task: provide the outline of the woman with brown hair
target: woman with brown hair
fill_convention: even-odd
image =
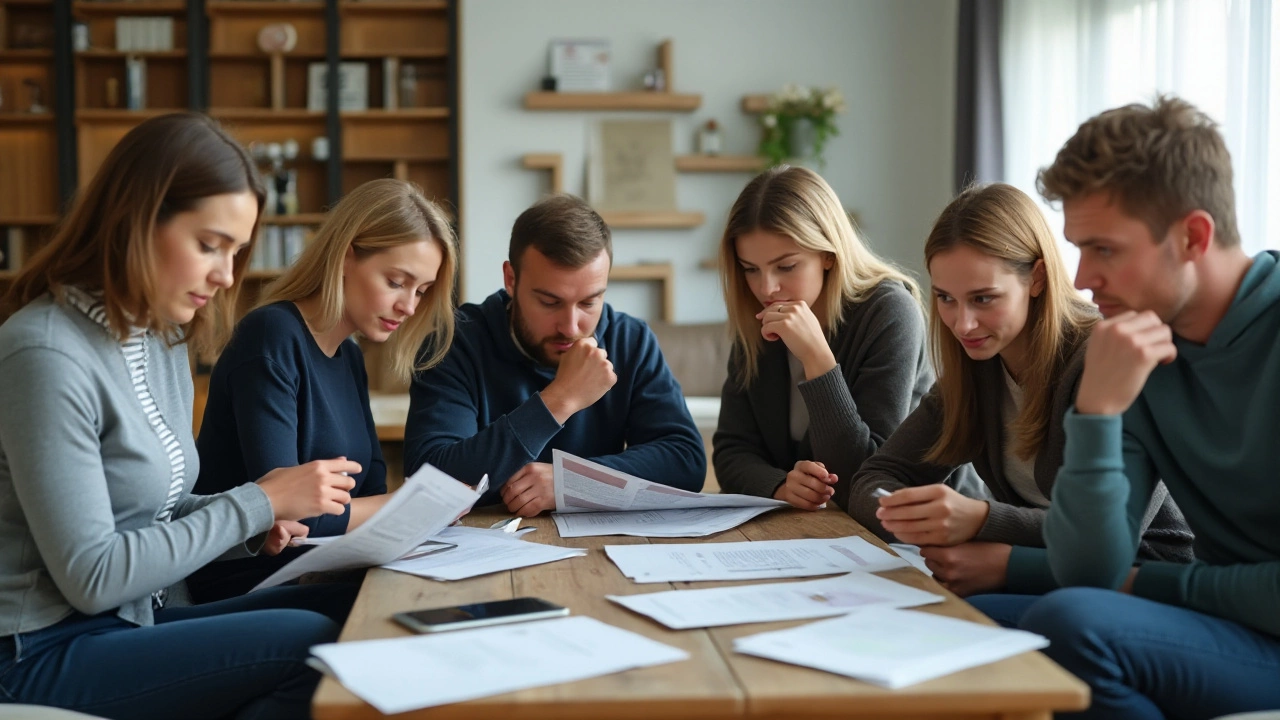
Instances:
[[[344,587],[276,588],[230,602],[185,608],[183,577],[218,556],[280,551],[302,518],[344,512],[356,463],[328,459],[271,473],[226,493],[201,497],[190,493],[200,465],[190,427],[193,395],[187,348],[214,349],[226,335],[265,193],[246,152],[206,116],[176,113],[148,119],[124,136],[80,196],[54,238],[23,268],[6,301],[13,314],[0,328],[0,694],[0,701],[53,705],[113,718],[305,718],[318,675],[304,665],[311,645],[335,640],[355,593]]]
[[[723,490],[777,498],[802,509],[815,510],[830,500],[845,507],[850,477],[909,413],[933,380],[925,351],[925,327],[915,283],[902,272],[874,255],[861,241],[833,189],[819,176],[806,168],[781,166],[760,174],[745,187],[732,208],[721,243],[720,273],[734,342],[712,451],[716,476]]]
[[[304,519],[311,537],[340,535],[357,527],[386,503],[386,469],[370,408],[367,377],[362,351],[352,337],[356,333],[373,342],[387,343],[392,372],[407,382],[412,371],[435,365],[449,348],[453,332],[453,284],[457,262],[456,239],[445,213],[408,182],[384,179],[365,183],[346,195],[329,213],[315,237],[287,272],[265,290],[257,308],[240,320],[233,338],[214,368],[198,444],[203,463],[196,490],[207,493],[230,490],[276,468],[291,467],[319,458],[342,457],[359,463],[350,505],[345,513]],[[213,562],[188,579],[193,597],[201,603],[241,595],[301,552],[291,547],[275,557],[256,557]],[[423,357],[415,364],[415,356],[426,341]]]
[[[1063,415],[1075,400],[1088,336],[1099,315],[1074,288],[1041,211],[1023,192],[1001,183],[964,190],[943,210],[925,244],[925,257],[932,284],[930,323],[938,382],[917,408],[854,477],[849,512],[856,520],[886,539],[924,546],[922,554],[937,579],[960,596],[1002,590],[1035,594],[1055,587],[1046,562],[1041,529],[1064,448]],[[1162,488],[1146,513],[1147,530],[1142,557],[1191,560],[1191,538],[1178,511]],[[991,501],[968,498],[942,482],[956,467],[970,462],[992,495]],[[872,494],[878,489],[894,492],[885,498]]]

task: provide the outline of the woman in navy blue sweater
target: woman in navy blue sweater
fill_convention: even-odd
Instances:
[[[249,482],[276,468],[294,466],[317,459],[343,457],[361,465],[346,513],[303,520],[311,536],[335,536],[357,527],[386,503],[386,470],[369,405],[368,382],[362,352],[351,336],[357,333],[374,342],[386,342],[392,371],[407,380],[413,371],[437,364],[449,347],[453,333],[452,292],[457,263],[456,240],[445,213],[408,182],[386,179],[368,182],[352,191],[331,211],[316,236],[288,271],[265,290],[259,305],[238,323],[234,336],[213,370],[198,446],[202,462],[195,492],[209,495]],[[187,580],[194,599],[203,603],[243,594],[299,553],[289,548],[280,555],[210,563]]]

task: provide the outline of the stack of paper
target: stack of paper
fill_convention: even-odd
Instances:
[[[907,562],[876,547],[860,537],[851,536],[837,539],[810,539],[717,543],[605,546],[606,553],[625,575],[639,583],[658,582],[732,580],[802,577],[845,573],[853,571],[876,572],[909,566]]]
[[[421,556],[396,560],[382,566],[389,569],[439,580],[457,580],[585,555],[587,550],[561,547],[526,541],[502,531],[458,526],[447,528],[431,539],[456,546],[452,549]]]
[[[734,640],[734,649],[738,652],[840,674],[889,688],[902,687],[1048,646],[1048,640],[1036,634],[987,626],[942,616],[897,609],[871,609],[786,630],[758,634]]]
[[[767,511],[788,506],[784,501],[747,495],[695,493],[659,484],[612,469],[559,450],[553,450],[553,477],[556,505],[555,521],[561,537],[624,535],[655,537],[700,537],[733,528]]]
[[[688,659],[688,653],[587,617],[580,616],[396,639],[328,644],[312,647],[312,652],[322,663],[322,669],[336,678],[348,689],[386,715],[529,688],[572,681]]]
[[[475,489],[458,481],[429,465],[425,464],[393,494],[382,508],[353,531],[312,549],[281,568],[257,585],[253,590],[268,588],[287,582],[307,573],[376,566],[400,558],[445,528],[471,507],[488,488],[487,475]]]
[[[749,623],[807,619],[839,615],[874,607],[903,608],[942,602],[943,597],[860,571],[837,577],[803,582],[766,584],[692,590],[677,590],[626,596],[608,595],[608,599],[633,611],[648,616],[672,629],[687,629]]]

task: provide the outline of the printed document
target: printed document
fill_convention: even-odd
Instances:
[[[292,580],[306,573],[376,566],[400,558],[446,527],[472,506],[488,487],[486,475],[476,489],[460,482],[428,464],[424,465],[394,493],[383,507],[356,529],[327,543],[318,546],[295,559],[258,584],[253,590],[272,587]]]
[[[698,537],[733,528],[769,510],[788,506],[784,501],[747,495],[695,493],[649,481],[558,450],[553,450],[553,478],[556,507],[555,521],[562,538],[607,535],[628,535],[658,537]],[[571,517],[577,513],[608,514],[603,516]],[[681,512],[695,509],[704,511],[699,513]],[[642,516],[634,511],[645,511]]]
[[[844,614],[873,607],[903,608],[942,602],[943,597],[867,573],[857,572],[841,576],[810,581],[689,590],[675,590],[644,594],[606,597],[616,603],[676,630],[750,623],[818,618]]]
[[[854,678],[892,689],[902,687],[1048,646],[1048,640],[1039,635],[1023,631],[998,628],[947,617],[905,610],[884,608],[867,610],[794,628],[738,638],[733,644],[736,652],[818,669]]]
[[[609,512],[579,512],[554,514],[553,519],[561,537],[565,538],[610,535],[624,535],[648,537],[702,537],[734,528],[755,517],[776,508],[772,506],[745,507],[688,508],[659,510],[640,510]]]
[[[452,581],[586,555],[587,550],[561,547],[526,541],[500,530],[456,526],[447,528],[430,540],[456,546],[452,549],[416,557],[412,554],[408,557],[385,563],[382,567],[397,571],[438,580]]]
[[[535,687],[574,681],[640,667],[652,666],[689,659],[687,652],[584,616],[570,617],[401,638],[317,645],[310,650],[323,664],[323,670],[335,677],[349,690],[386,715]]]
[[[606,553],[625,575],[638,583],[659,582],[737,580],[817,576],[859,571],[876,572],[909,566],[907,562],[880,549],[860,537],[852,536],[835,539],[805,539],[746,542],[605,546]]]

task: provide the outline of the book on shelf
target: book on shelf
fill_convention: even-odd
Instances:
[[[130,110],[138,110],[145,109],[147,104],[147,72],[145,58],[139,56],[131,55],[126,58],[125,65],[126,107]]]

